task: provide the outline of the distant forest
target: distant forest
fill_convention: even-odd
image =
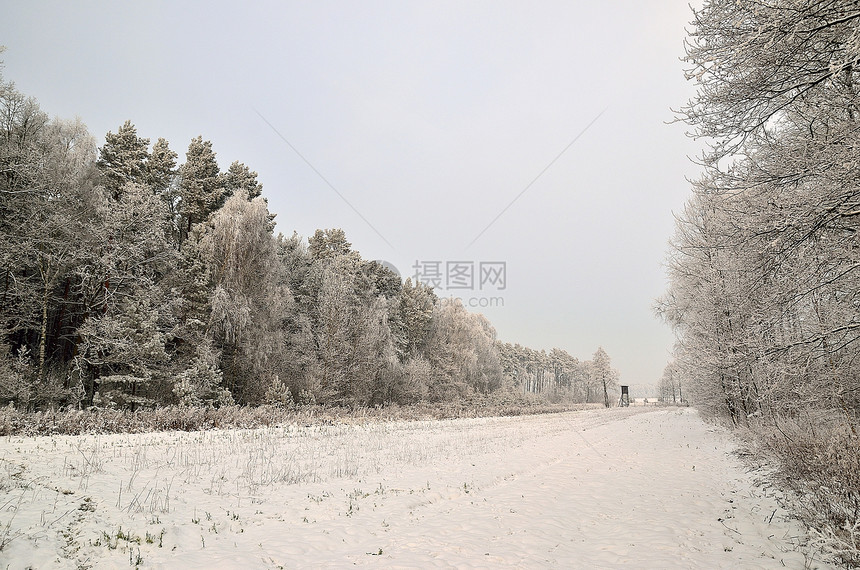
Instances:
[[[211,142],[199,137],[190,140],[183,164],[163,137],[151,144],[127,120],[99,146],[81,122],[53,119],[0,75],[0,403],[26,410],[98,407],[134,410],[164,405],[203,406],[316,403],[354,407],[399,403],[455,401],[476,394],[534,394],[549,401],[614,403],[617,375],[602,347],[590,361],[580,361],[562,350],[539,351],[498,341],[492,325],[481,315],[469,313],[460,303],[440,300],[428,286],[401,278],[377,262],[363,259],[340,229],[317,230],[311,237],[274,235],[274,215],[269,212],[256,172],[237,160],[222,172]]]

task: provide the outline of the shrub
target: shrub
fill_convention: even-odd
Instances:
[[[812,535],[817,537],[817,546],[849,566],[860,567],[860,438],[857,433],[855,418],[847,414],[828,411],[813,411],[799,416],[783,417],[775,415],[768,419],[751,422],[749,432],[759,454],[779,468],[778,475],[786,486],[797,494],[800,518],[810,527]]]

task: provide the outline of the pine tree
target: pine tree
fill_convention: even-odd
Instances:
[[[253,172],[244,164],[235,160],[230,166],[224,177],[224,186],[229,195],[233,195],[243,190],[249,200],[253,200],[262,194],[262,185],[257,180],[258,172]]]
[[[168,141],[160,137],[153,146],[152,151],[146,165],[147,169],[147,181],[153,192],[161,198],[166,207],[166,216],[164,222],[164,226],[171,243],[178,248],[179,244],[180,228],[179,210],[180,198],[178,184],[177,153],[170,149]]]
[[[100,150],[97,166],[103,177],[104,184],[114,199],[119,199],[123,186],[127,183],[147,183],[147,166],[149,139],[141,138],[137,135],[136,127],[130,121],[126,121],[118,130],[116,134],[108,132],[105,138],[105,143]]]
[[[176,152],[169,148],[169,144],[167,140],[163,138],[159,138],[153,146],[152,151],[146,164],[147,180],[148,183],[156,194],[162,195],[170,191],[174,185],[177,174],[177,161],[178,156]]]
[[[148,296],[140,292],[134,297],[125,298],[107,314],[90,317],[77,331],[80,339],[76,358],[79,371],[84,367],[97,374],[85,388],[93,399],[100,399],[102,403],[135,409],[140,406],[152,406],[163,400],[166,390],[163,369],[169,358],[165,350],[166,336],[160,325],[159,299],[153,290]]]
[[[221,406],[233,404],[234,401],[229,391],[223,387],[223,377],[218,364],[219,356],[206,341],[196,346],[196,354],[190,363],[189,367],[176,376],[173,391],[180,404],[186,406],[196,406],[207,405]]]
[[[194,224],[202,222],[213,212],[220,208],[226,199],[227,193],[212,146],[211,141],[203,141],[202,137],[198,136],[191,141],[186,154],[186,161],[180,168],[180,183],[179,190],[181,199],[179,207],[182,222],[180,227],[182,242],[186,239]]]
[[[432,288],[422,283],[412,284],[411,278],[407,278],[403,285],[398,299],[399,303],[400,320],[402,324],[404,336],[404,354],[408,356],[418,353],[423,349],[427,338],[431,330],[433,314],[433,308],[437,301],[437,297],[433,292]]]
[[[322,397],[327,400],[339,403],[347,403],[351,398],[349,362],[356,315],[355,310],[357,303],[352,290],[351,275],[343,270],[342,266],[327,264],[326,268],[321,268],[321,285],[316,305],[318,311],[314,329],[319,358],[320,388]]]
[[[279,377],[275,375],[265,394],[263,399],[264,403],[281,408],[289,407],[293,405],[293,400],[292,395],[289,389]]]
[[[345,232],[339,228],[325,230],[317,229],[314,235],[308,239],[310,256],[315,260],[320,260],[334,258],[340,258],[347,259],[357,265],[360,260],[360,255],[356,252],[352,250],[352,244],[346,239]]]
[[[106,196],[94,213],[95,229],[91,237],[94,245],[87,250],[87,259],[75,270],[80,282],[81,303],[88,309],[88,318],[77,331],[76,367],[85,385],[87,398],[93,398],[97,385],[112,382],[117,404],[134,406],[153,403],[161,381],[160,370],[167,360],[165,323],[169,318],[170,292],[162,285],[163,277],[172,273],[176,264],[176,253],[169,243],[162,224],[166,210],[164,203],[145,185],[128,182],[123,188],[118,201]]]

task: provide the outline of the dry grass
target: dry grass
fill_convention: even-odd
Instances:
[[[860,568],[860,443],[853,418],[839,413],[821,411],[807,413],[800,417],[785,417],[775,416],[752,424],[747,435],[758,455],[767,462],[779,467],[777,475],[785,486],[794,491],[799,507],[798,514],[810,528],[810,533],[818,547],[848,567]]]
[[[98,408],[33,412],[21,411],[10,406],[0,409],[0,436],[17,435],[33,436],[46,435],[71,435],[109,433],[144,433],[166,431],[194,431],[216,429],[247,429],[287,424],[311,425],[365,421],[427,420],[476,417],[509,416],[562,412],[583,409],[592,405],[549,403],[524,396],[477,398],[454,403],[418,404],[403,406],[394,405],[372,408],[354,408],[328,407],[319,405],[284,407],[265,405],[256,407],[228,406],[219,408],[171,406],[133,411]]]

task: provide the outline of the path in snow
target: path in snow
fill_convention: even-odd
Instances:
[[[9,542],[0,554],[0,568],[118,567],[140,562],[144,568],[339,567],[357,565],[392,567],[731,568],[805,568],[805,556],[792,548],[803,531],[777,504],[771,488],[754,486],[723,430],[703,423],[694,410],[628,408],[539,416],[359,425],[298,427],[212,432],[41,438],[6,438],[0,441],[0,536]]]

